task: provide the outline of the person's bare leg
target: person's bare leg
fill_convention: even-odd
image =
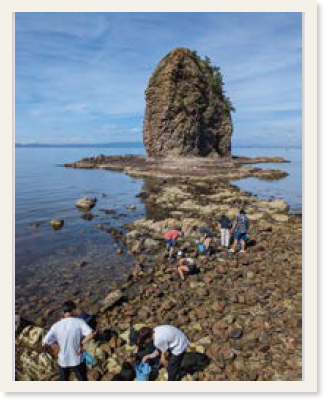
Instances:
[[[238,239],[235,239],[232,247],[232,250],[236,251],[236,250],[238,246]]]
[[[241,251],[244,252],[245,252],[245,241],[243,240],[241,240]]]
[[[206,238],[203,244],[204,245],[206,250],[209,250],[212,239],[208,237],[209,238]]]
[[[170,245],[169,256],[171,259],[172,257],[174,252],[174,248],[171,246]]]
[[[185,280],[184,272],[188,272],[186,271],[188,270],[186,266],[182,265],[178,268],[178,271],[182,280]]]

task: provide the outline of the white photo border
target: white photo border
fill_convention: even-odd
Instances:
[[[270,2],[255,0],[229,0],[225,2],[207,1],[193,2],[182,0],[176,2],[167,0],[159,7],[149,0],[139,0],[135,2],[123,2],[123,6],[103,0],[92,2],[68,1],[58,0],[54,3],[37,0],[14,0],[6,3],[2,1],[0,17],[1,62],[0,87],[2,138],[4,149],[0,169],[5,189],[2,199],[2,210],[7,210],[2,216],[1,238],[3,259],[2,266],[2,284],[1,297],[3,308],[1,337],[2,349],[2,361],[0,365],[1,381],[1,390],[7,392],[166,392],[317,392],[317,246],[317,155],[317,2],[313,0],[274,0]],[[304,331],[304,375],[302,381],[290,382],[281,381],[271,382],[213,382],[209,381],[199,382],[39,382],[14,382],[14,278],[13,274],[14,266],[14,181],[14,45],[13,40],[14,12],[42,12],[52,12],[92,12],[97,11],[108,12],[119,12],[123,11],[138,12],[150,11],[195,12],[301,12],[303,17],[303,136],[303,288],[303,311],[309,310],[303,313]],[[308,260],[308,275],[306,271],[306,260]],[[4,307],[10,302],[11,298],[12,306]],[[309,140],[304,140],[307,133]]]

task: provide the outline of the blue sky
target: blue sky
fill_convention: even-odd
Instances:
[[[15,140],[21,143],[37,142],[44,143],[106,143],[112,141],[141,141],[145,104],[144,93],[150,76],[157,64],[166,53],[177,47],[187,47],[198,52],[201,57],[208,56],[214,65],[220,66],[224,76],[225,88],[237,111],[233,115],[234,126],[233,145],[301,146],[302,139],[302,13],[16,13],[15,30]]]

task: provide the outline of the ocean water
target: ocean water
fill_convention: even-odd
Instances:
[[[302,212],[302,202],[303,198],[302,191],[302,169],[303,165],[302,160],[302,148],[233,148],[233,154],[238,156],[261,157],[270,157],[274,156],[283,158],[290,161],[290,163],[276,164],[269,163],[261,164],[255,164],[254,166],[265,169],[278,169],[286,172],[290,175],[282,179],[273,181],[264,181],[259,179],[253,178],[242,179],[237,181],[232,182],[241,189],[252,193],[256,195],[260,198],[272,198],[283,199],[289,204],[291,212]]]
[[[80,170],[61,167],[64,163],[99,154],[144,154],[143,148],[15,148],[15,272],[16,304],[17,312],[34,319],[45,308],[55,308],[71,296],[89,299],[89,307],[106,294],[113,286],[115,280],[123,279],[128,272],[133,259],[124,252],[120,255],[116,255],[117,243],[112,235],[98,228],[98,223],[108,227],[121,228],[126,222],[146,217],[145,207],[136,196],[142,190],[143,180],[132,178],[122,173],[102,170]],[[232,182],[242,189],[264,198],[283,198],[288,202],[292,210],[300,210],[302,206],[302,149],[269,149],[236,148],[232,151],[235,155],[256,156],[280,156],[292,161],[288,164],[265,164],[258,167],[286,170],[290,175],[286,178],[271,182],[251,178]],[[98,202],[92,212],[96,217],[91,221],[82,220],[82,214],[75,206],[76,201],[84,195],[98,197]],[[54,232],[47,223],[54,218],[64,219],[64,228]],[[105,214],[104,209],[114,209],[116,214]],[[126,208],[130,205],[136,205],[136,210],[131,211]],[[84,266],[78,267],[80,261],[84,261]]]

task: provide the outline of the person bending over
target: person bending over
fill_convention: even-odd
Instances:
[[[42,343],[42,348],[50,347],[56,343],[59,347],[58,361],[60,380],[63,381],[68,381],[70,376],[71,371],[73,371],[79,381],[88,381],[87,376],[86,365],[83,359],[83,348],[82,343],[83,339],[87,342],[97,334],[88,326],[84,320],[75,316],[76,312],[76,304],[72,301],[66,301],[63,305],[63,314],[61,319],[53,325],[45,336]]]
[[[174,251],[178,238],[183,235],[182,234],[181,228],[178,227],[176,228],[167,232],[166,233],[164,237],[165,238],[165,242],[167,246],[167,250],[169,253],[169,258],[171,261],[174,257]]]
[[[149,341],[153,342],[156,349],[154,352],[143,357],[142,362],[146,362],[150,359],[158,356],[160,351],[160,364],[167,367],[168,377],[168,381],[177,381],[180,377],[179,375],[182,361],[189,343],[188,339],[182,331],[171,325],[161,325],[154,328],[154,329],[147,327],[142,328],[139,333],[139,344]],[[167,362],[167,354],[168,351],[172,354]]]
[[[202,236],[200,240],[200,244],[201,242],[204,246],[206,252],[209,256],[211,252],[211,244],[213,236],[214,236],[212,230],[206,227],[202,226],[203,227],[200,227],[199,231]]]

